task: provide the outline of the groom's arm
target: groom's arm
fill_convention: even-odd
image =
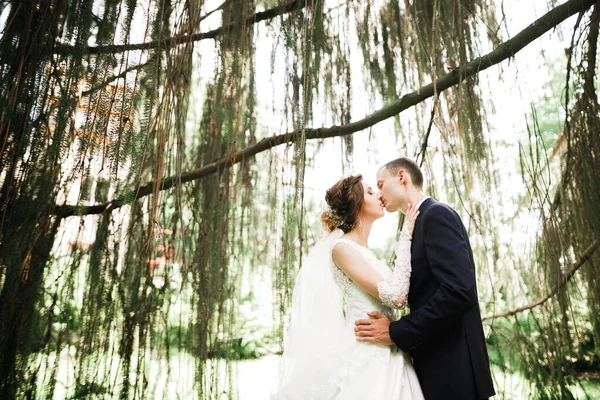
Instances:
[[[435,335],[443,334],[444,325],[461,317],[472,309],[477,303],[475,272],[471,262],[467,238],[463,235],[462,224],[456,214],[447,206],[440,204],[435,204],[433,209],[429,210],[423,221],[425,248],[426,254],[433,274],[439,283],[439,287],[432,297],[423,306],[390,325],[389,332],[391,338],[400,349],[407,352]]]

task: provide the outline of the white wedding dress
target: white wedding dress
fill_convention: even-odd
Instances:
[[[330,253],[337,243],[347,243],[364,257],[368,264],[385,279],[379,286],[380,297],[387,304],[397,303],[398,298],[406,301],[410,276],[410,241],[400,241],[395,247],[397,255],[396,267],[393,272],[368,249],[350,240],[344,239],[341,231],[336,231],[320,241],[309,254],[297,278],[293,296],[292,317],[286,340],[277,390],[271,397],[275,400],[382,400],[423,400],[419,383],[409,357],[395,347],[356,341],[354,332],[355,320],[368,319],[367,312],[378,311],[392,320],[396,319],[394,311],[359,287],[334,264]]]

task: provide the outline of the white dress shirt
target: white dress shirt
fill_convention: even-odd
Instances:
[[[416,205],[417,209],[418,210],[424,201],[430,198],[430,196],[425,196],[425,198],[424,198]]]

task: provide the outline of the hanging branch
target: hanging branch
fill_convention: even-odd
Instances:
[[[419,164],[421,168],[425,160],[427,148],[428,146],[428,142],[433,124],[437,106],[437,101],[438,100],[434,99],[434,103],[432,108],[431,115],[427,130],[419,152],[416,157],[416,161],[420,159]],[[435,93],[435,88],[434,91]]]
[[[574,27],[570,46],[568,51],[568,55],[566,75],[565,96],[565,102],[564,106],[565,114],[564,128],[567,138],[566,144],[567,143],[566,161],[565,170],[563,176],[563,186],[566,186],[569,179],[571,160],[571,137],[569,115],[569,91],[570,85],[571,63],[572,58],[575,48],[575,39],[576,33],[582,19],[584,13],[582,10],[579,15]],[[556,194],[560,197],[560,189]]]
[[[558,154],[560,149],[565,141],[566,135],[565,131],[563,130],[552,146],[546,162],[540,170],[538,171],[532,181],[536,181],[544,174],[551,163]],[[503,224],[507,224],[516,219],[519,215],[521,211],[526,204],[529,199],[528,196],[523,196],[516,209],[512,214],[512,216],[500,222]],[[559,201],[555,199],[552,204],[551,208],[551,212],[554,212],[556,208],[555,204]],[[557,194],[560,193],[560,189],[557,190]]]
[[[77,206],[65,205],[56,207],[55,214],[60,217],[66,217],[106,213],[142,197],[151,194],[156,187],[158,191],[170,189],[177,183],[184,183],[202,178],[220,171],[268,149],[287,143],[295,142],[302,135],[308,140],[346,136],[365,129],[394,116],[434,95],[434,87],[439,93],[480,72],[513,56],[527,45],[571,16],[589,8],[599,0],[571,0],[551,10],[524,29],[514,37],[501,44],[491,52],[464,65],[437,79],[435,83],[431,83],[405,95],[391,104],[362,119],[345,125],[314,129],[304,129],[270,137],[202,167],[175,177],[169,177],[158,183],[150,182],[122,196],[107,203],[91,206]]]
[[[596,240],[585,250],[579,260],[571,266],[567,272],[562,275],[557,285],[547,294],[541,298],[524,306],[502,313],[493,315],[488,315],[483,317],[482,320],[501,318],[511,316],[516,314],[539,306],[543,304],[565,287],[565,286],[574,275],[576,271],[582,267],[591,257],[597,249],[598,245],[598,241]]]
[[[151,59],[145,63],[132,66],[128,68],[119,74],[111,77],[102,83],[88,90],[82,92],[80,96],[87,96],[95,93],[101,90],[115,81],[122,78],[125,78],[127,74],[133,71],[142,69],[149,66],[153,63],[154,59]]]
[[[431,43],[432,65],[432,75],[434,83],[433,92],[433,104],[430,119],[426,133],[419,152],[416,156],[416,161],[418,161],[421,168],[425,160],[428,142],[433,124],[439,97],[435,81],[436,81],[436,72],[437,68],[435,50],[435,29],[438,10],[438,0],[434,2],[432,22]]]
[[[181,44],[209,39],[213,39],[222,34],[228,32],[237,25],[235,22],[228,24],[207,32],[188,35],[184,34],[160,40],[143,43],[116,45],[108,45],[90,46],[83,50],[85,54],[110,54],[136,50],[145,50],[154,49],[167,50],[177,45]],[[260,12],[248,17],[242,22],[242,26],[250,26],[254,24],[265,20],[269,20],[281,15],[301,9],[306,6],[306,1],[295,0],[283,5],[274,7],[270,9]],[[57,54],[73,54],[82,50],[74,46],[57,45]]]

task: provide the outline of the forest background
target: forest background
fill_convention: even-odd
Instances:
[[[267,398],[288,319],[293,281],[307,251],[323,233],[319,222],[325,189],[344,175],[361,172],[371,184],[380,164],[402,155],[416,159],[425,171],[426,193],[455,207],[467,226],[476,258],[479,296],[498,398],[568,399],[600,397],[600,260],[597,251],[600,228],[600,112],[597,93],[599,6],[594,0],[368,0],[187,0],[0,1],[0,398]],[[390,214],[375,225],[370,247],[391,264],[391,245],[402,217]]]

